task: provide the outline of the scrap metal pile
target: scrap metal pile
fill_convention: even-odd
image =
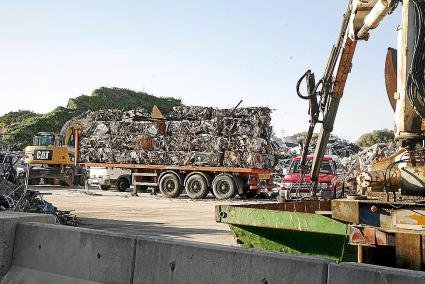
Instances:
[[[371,164],[377,161],[381,160],[390,156],[395,153],[396,153],[397,149],[396,145],[389,143],[378,143],[362,150],[359,152],[351,156],[342,158],[342,163],[345,169],[345,175],[348,177],[354,177],[363,171],[367,171]]]
[[[327,144],[326,153],[328,155],[336,155],[340,157],[340,158],[353,156],[354,155],[361,151],[361,149],[359,146],[344,139],[337,138]],[[309,153],[313,154],[315,150],[317,141],[316,138],[315,140],[314,138],[309,147]]]
[[[274,153],[275,145],[271,142],[272,130],[270,125],[271,117],[271,109],[264,107],[243,108],[231,109],[219,109],[208,107],[186,106],[180,106],[175,108],[162,119],[155,119],[143,109],[138,109],[130,111],[112,110],[105,110],[87,113],[80,121],[81,130],[80,135],[79,161],[89,163],[131,163],[157,165],[195,166],[228,167],[257,168],[272,168],[276,161]]]
[[[59,210],[50,203],[43,199],[43,194],[38,191],[28,189],[26,177],[27,173],[27,168],[22,164],[22,160],[19,153],[7,152],[0,152],[0,211],[11,211],[35,213],[48,214],[54,215],[58,223],[65,225],[78,226],[77,218],[68,211],[63,211]]]
[[[347,144],[349,151],[346,153],[353,153],[350,155],[340,155],[342,167],[342,171],[340,179],[344,181],[346,193],[356,193],[357,189],[357,177],[363,172],[369,170],[372,164],[386,158],[390,156],[396,152],[397,148],[393,143],[378,143],[369,147],[363,149],[357,148],[361,150],[359,151],[355,148],[351,148],[350,143]],[[342,147],[343,153],[346,151],[347,147]],[[334,152],[335,154],[338,152]]]
[[[337,139],[332,143],[330,143],[329,142],[327,152],[328,150],[328,154],[332,155],[336,155],[342,158],[346,157],[350,157],[357,154],[357,153],[361,151],[361,148],[357,145],[346,140],[341,139]]]

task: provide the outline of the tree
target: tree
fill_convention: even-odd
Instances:
[[[356,144],[361,147],[369,147],[375,144],[380,143],[390,143],[394,141],[394,133],[392,130],[385,129],[381,130],[375,130],[369,133],[363,134],[359,139]]]

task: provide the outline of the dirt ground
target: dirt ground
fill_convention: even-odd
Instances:
[[[105,230],[129,234],[165,237],[228,245],[236,245],[228,225],[215,222],[215,205],[248,202],[239,200],[231,201],[218,201],[211,198],[203,200],[192,200],[183,196],[177,199],[171,199],[165,198],[160,195],[153,196],[148,193],[140,193],[138,197],[131,196],[129,192],[122,193],[115,190],[103,191],[96,189],[90,189],[88,193],[83,189],[73,188],[39,187],[34,188],[46,194],[44,198],[62,210],[70,210],[81,219],[81,227]]]

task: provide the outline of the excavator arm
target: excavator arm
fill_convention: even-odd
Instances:
[[[334,124],[341,99],[343,95],[349,73],[351,72],[352,62],[355,52],[358,40],[367,40],[369,37],[369,31],[377,27],[384,17],[390,13],[397,5],[398,1],[384,0],[354,0],[349,2],[347,9],[344,15],[337,43],[333,46],[324,75],[316,84],[315,82],[314,75],[310,70],[305,73],[297,83],[297,93],[300,98],[309,100],[310,125],[306,140],[303,146],[302,157],[300,164],[301,172],[303,177],[308,170],[307,165],[307,156],[316,124],[321,123],[322,125],[316,145],[312,163],[310,176],[313,183],[312,192],[312,196],[316,195],[317,184],[322,160],[325,154],[330,135],[333,130]],[[299,88],[304,77],[306,79],[307,89],[307,95],[302,95]]]
[[[328,94],[327,103],[324,110],[324,115],[321,128],[315,150],[312,163],[311,174],[311,178],[313,182],[317,182],[320,170],[321,162],[325,154],[330,135],[333,130],[334,124],[341,99],[343,95],[348,75],[351,71],[352,61],[356,47],[357,42],[347,38],[341,53],[341,59],[338,66],[332,91]]]

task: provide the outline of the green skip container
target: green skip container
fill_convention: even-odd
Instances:
[[[237,243],[244,247],[294,254],[300,254],[323,257],[336,261],[357,261],[357,247],[348,244],[349,236],[349,226],[330,217],[331,202],[327,200],[308,200],[304,201],[293,201],[282,203],[264,203],[236,205],[216,205],[216,222],[229,224]]]

